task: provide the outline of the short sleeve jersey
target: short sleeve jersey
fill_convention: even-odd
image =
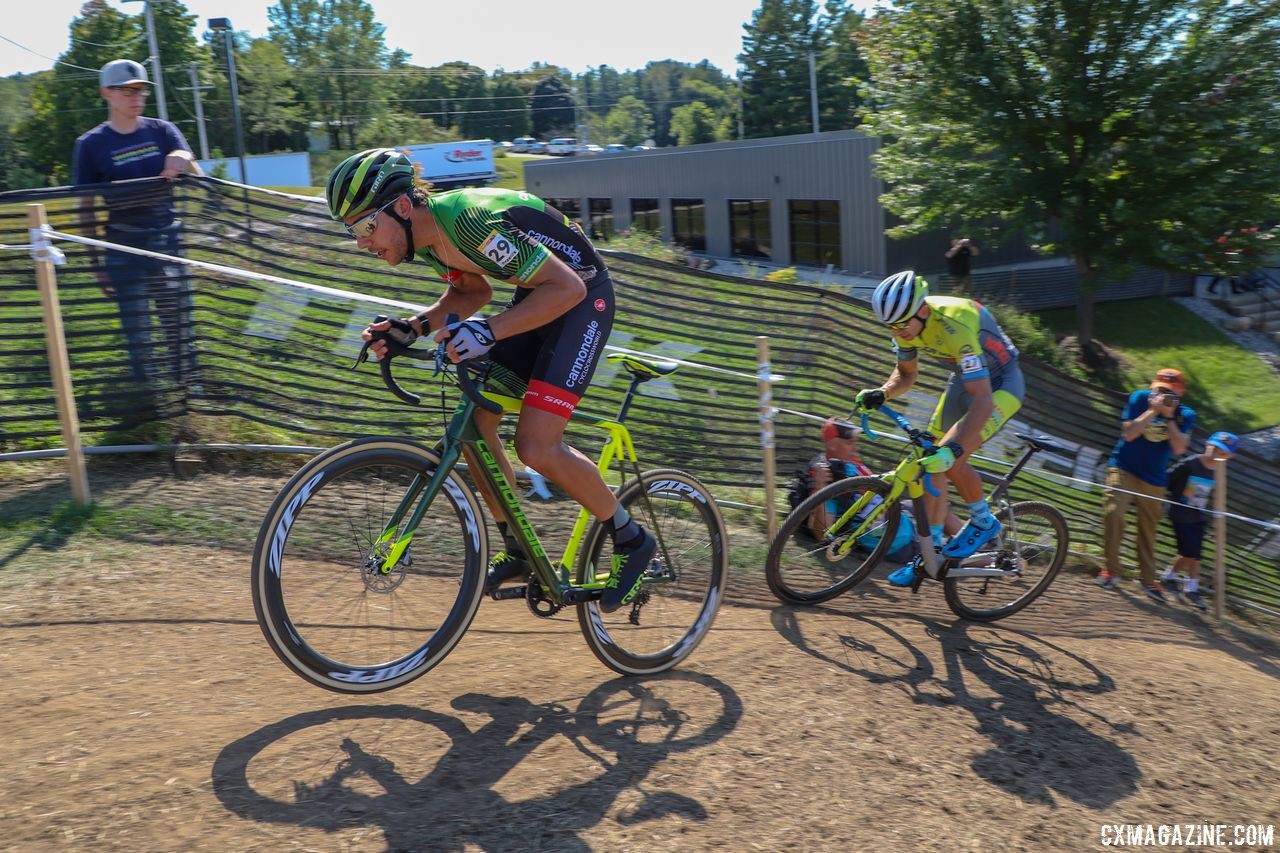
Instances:
[[[894,337],[893,344],[899,362],[915,360],[920,352],[932,357],[957,374],[965,382],[988,377],[997,387],[999,378],[1018,363],[1019,351],[998,325],[993,315],[977,301],[958,297],[931,296],[925,299],[931,311],[920,334],[915,338],[903,340]]]
[[[454,190],[431,196],[428,201],[429,210],[456,250],[491,276],[521,284],[529,282],[553,254],[565,263],[586,283],[588,292],[608,275],[605,265],[586,236],[565,217],[538,197],[525,192],[491,188]],[[449,264],[448,249],[441,252],[426,250],[422,254],[444,280],[453,282],[462,274]]]
[[[1172,449],[1169,441],[1167,420],[1163,417],[1155,417],[1146,427],[1143,433],[1131,441],[1125,441],[1122,436],[1117,442],[1109,461],[1110,466],[1128,472],[1153,485],[1164,486],[1168,483],[1167,467],[1172,454]],[[1147,390],[1137,390],[1132,393],[1122,414],[1121,421],[1132,421],[1147,410],[1151,391]],[[1174,416],[1182,432],[1189,435],[1195,424],[1196,412],[1188,406],[1180,405]]]
[[[164,167],[165,157],[174,150],[191,150],[181,131],[169,121],[141,116],[137,129],[131,134],[121,134],[104,122],[79,137],[73,150],[73,184],[95,184],[158,176]],[[128,186],[117,189],[106,189],[101,192],[108,210],[110,224],[149,228],[162,227],[172,222],[176,214],[171,190],[168,186],[143,189]]]
[[[1169,505],[1169,515],[1171,520],[1179,523],[1198,522],[1206,520],[1203,512],[1207,507],[1215,482],[1215,471],[1205,466],[1200,457],[1196,456],[1185,460],[1175,467],[1169,478],[1169,499],[1175,502]]]

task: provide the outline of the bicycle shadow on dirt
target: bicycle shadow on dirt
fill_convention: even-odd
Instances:
[[[368,827],[383,832],[388,850],[539,849],[588,850],[579,833],[602,822],[625,791],[639,798],[614,816],[626,826],[675,814],[684,820],[705,821],[708,815],[703,805],[685,793],[644,784],[651,771],[670,755],[714,743],[736,728],[744,707],[736,692],[720,681],[697,673],[675,672],[645,679],[617,678],[597,687],[573,709],[554,703],[536,704],[520,697],[465,694],[451,703],[455,711],[489,718],[473,732],[460,717],[408,705],[365,705],[309,711],[275,722],[225,746],[212,767],[213,792],[232,814],[264,823],[291,824],[333,832]],[[566,741],[579,755],[563,759],[565,785],[548,765],[546,754],[536,769],[541,795],[508,798],[494,788],[541,745],[566,747]],[[417,770],[378,753],[411,748],[422,758]],[[585,764],[594,768],[594,774],[576,770]]]
[[[1019,630],[958,622],[949,625],[917,614],[855,614],[818,607],[804,609],[785,606],[772,610],[771,621],[781,635],[805,653],[874,684],[888,684],[904,691],[915,703],[940,707],[958,706],[972,713],[978,722],[978,732],[993,741],[993,748],[973,759],[971,766],[976,775],[1029,803],[1053,804],[1054,793],[1092,809],[1103,809],[1136,792],[1142,773],[1130,752],[1053,709],[1057,705],[1091,717],[1118,733],[1133,733],[1133,726],[1113,724],[1072,697],[1104,694],[1116,690],[1114,680],[1093,663],[1056,644]],[[838,632],[839,657],[816,647],[805,634],[804,616],[816,613],[840,617],[844,626]],[[940,646],[944,672],[938,673],[931,658],[891,625],[906,619],[915,619]],[[976,677],[994,696],[977,695],[966,686],[966,676]]]

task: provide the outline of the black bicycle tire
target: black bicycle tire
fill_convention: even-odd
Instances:
[[[958,585],[966,581],[948,578],[943,581],[946,602],[953,613],[966,620],[977,622],[993,622],[1017,613],[1043,594],[1059,572],[1065,562],[1070,541],[1069,529],[1066,519],[1056,507],[1040,501],[1022,501],[1014,504],[996,513],[996,517],[1007,526],[1010,511],[1017,517],[1024,514],[1039,514],[1048,519],[1056,534],[1058,542],[1054,560],[1044,576],[1025,594],[1001,607],[988,610],[977,610],[966,605],[961,600]]]
[[[765,568],[766,579],[771,591],[783,603],[798,605],[810,605],[825,602],[847,591],[871,574],[884,556],[895,537],[901,518],[901,499],[887,500],[892,487],[880,477],[865,476],[839,480],[812,494],[786,517],[770,544]],[[816,508],[827,501],[854,491],[874,491],[885,500],[877,512],[890,512],[877,547],[870,552],[859,567],[840,580],[821,590],[814,592],[802,592],[789,587],[782,576],[781,563],[782,551]]]
[[[473,491],[455,470],[450,472],[448,494],[455,511],[465,511],[471,518],[460,516],[466,547],[466,564],[456,601],[445,624],[414,651],[372,672],[368,666],[351,666],[330,659],[309,646],[290,622],[280,588],[280,568],[271,564],[280,560],[290,529],[310,497],[337,476],[357,468],[385,463],[432,468],[440,461],[435,452],[408,439],[369,437],[347,442],[318,455],[300,468],[280,491],[267,512],[255,544],[251,568],[251,589],[256,618],[270,648],[290,670],[311,684],[343,694],[370,694],[397,688],[425,674],[451,652],[472,622],[483,594],[484,556],[488,549],[484,516]]]
[[[577,604],[579,625],[589,648],[604,665],[623,675],[634,676],[651,675],[669,670],[687,657],[706,636],[723,599],[728,573],[728,542],[725,522],[712,493],[696,477],[676,469],[655,469],[644,472],[624,485],[618,492],[618,500],[641,523],[651,527],[652,520],[643,508],[641,485],[658,480],[681,482],[700,497],[698,506],[703,519],[707,523],[712,551],[712,572],[708,589],[703,605],[689,629],[681,638],[654,654],[640,655],[628,651],[613,638],[602,618],[597,601]],[[578,583],[585,582],[593,564],[593,556],[606,548],[608,535],[603,524],[595,520],[584,537],[577,570]]]

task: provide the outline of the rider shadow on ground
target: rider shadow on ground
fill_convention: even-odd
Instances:
[[[740,697],[722,682],[697,673],[676,672],[645,679],[617,678],[596,688],[573,710],[555,703],[535,704],[523,698],[465,694],[451,703],[461,713],[486,715],[490,720],[473,731],[458,717],[406,705],[365,705],[305,712],[267,726],[224,747],[212,769],[213,790],[228,811],[248,819],[336,831],[370,827],[382,830],[389,850],[525,849],[588,850],[579,833],[602,822],[625,790],[638,792],[639,804],[615,816],[624,825],[675,815],[686,820],[706,821],[707,811],[696,799],[677,791],[646,790],[645,780],[652,769],[672,754],[712,743],[734,730],[743,712]],[[494,787],[539,747],[563,735],[598,771],[543,795],[510,801]],[[388,725],[408,722],[434,727],[444,738],[440,756],[420,779],[377,752]],[[319,764],[307,761],[309,780],[281,779],[270,758],[287,749],[286,737],[297,741],[292,749],[325,756]],[[255,788],[277,791],[291,781],[293,797],[279,797]],[[543,776],[558,778],[549,767]]]
[[[1021,631],[957,622],[950,626],[917,614],[864,615],[817,608],[777,607],[771,615],[775,629],[798,648],[832,666],[867,679],[871,684],[889,684],[901,689],[918,704],[961,707],[976,716],[979,732],[992,740],[994,748],[975,757],[970,765],[978,776],[1030,803],[1053,803],[1053,792],[1090,808],[1103,809],[1134,793],[1142,773],[1127,750],[1052,709],[1059,705],[1094,718],[1118,734],[1133,734],[1133,726],[1115,724],[1078,702],[1072,695],[1099,695],[1116,690],[1113,680],[1094,664],[1059,646]],[[804,616],[816,613],[848,619],[848,628],[838,632],[839,649],[821,650],[805,635]],[[916,619],[939,644],[945,671],[938,675],[930,658],[891,625],[906,619]],[[994,695],[976,695],[966,684],[966,676],[975,677]],[[1087,674],[1082,680],[1058,675],[1054,668],[1063,664]]]

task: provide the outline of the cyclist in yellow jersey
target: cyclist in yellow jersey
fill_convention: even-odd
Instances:
[[[872,293],[872,311],[893,333],[897,365],[881,388],[859,390],[854,400],[858,411],[870,411],[912,389],[918,376],[918,353],[929,354],[953,371],[931,419],[930,428],[938,445],[921,462],[933,479],[940,495],[925,495],[932,537],[947,558],[969,557],[999,533],[1001,527],[985,500],[980,476],[966,460],[1020,409],[1026,386],[1018,364],[1019,352],[987,309],[973,299],[929,295],[926,280],[906,270],[884,279]],[[943,547],[943,524],[947,514],[946,479],[951,481],[972,512],[969,522]],[[889,575],[890,584],[908,587],[914,579],[914,566],[906,566]]]

